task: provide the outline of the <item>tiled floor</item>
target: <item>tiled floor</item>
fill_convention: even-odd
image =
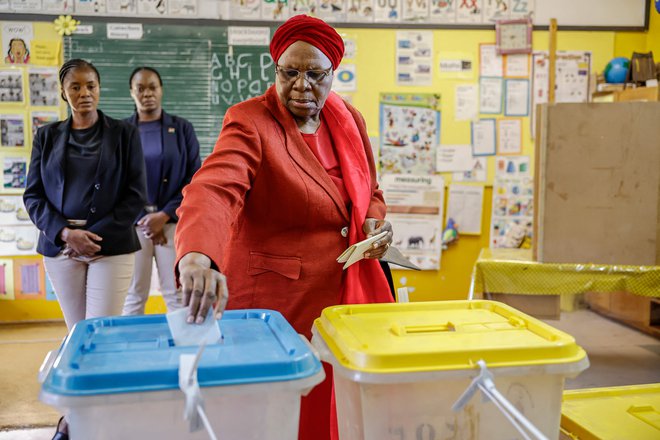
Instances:
[[[562,313],[561,320],[547,322],[551,325],[572,334],[580,345],[587,351],[591,363],[590,368],[574,379],[567,379],[566,389],[594,387],[603,387],[660,382],[660,341],[651,337],[607,319],[587,310],[579,310],[571,313]],[[23,402],[24,407],[0,407],[0,422],[5,419],[5,424],[0,424],[0,429],[7,429],[6,420],[14,420],[17,415],[33,408],[42,417],[36,426],[52,423],[53,427],[30,429],[15,429],[11,431],[0,431],[0,440],[50,440],[54,432],[54,424],[57,419],[56,412],[37,401],[38,385],[36,381],[36,372],[46,351],[58,346],[65,331],[63,325],[32,325],[27,328],[19,328],[22,339],[19,343],[6,331],[7,327],[0,326],[0,355],[3,349],[13,353],[22,352],[24,355],[12,357],[20,364],[13,362],[10,370],[4,362],[5,371],[0,371],[0,389],[3,393],[1,400]],[[17,376],[19,381],[29,382],[20,387],[7,386],[17,381]],[[20,394],[12,397],[9,392]]]

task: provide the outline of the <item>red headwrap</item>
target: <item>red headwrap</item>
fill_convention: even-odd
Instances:
[[[275,31],[270,44],[270,53],[276,64],[283,52],[292,44],[297,41],[304,41],[314,46],[323,52],[330,60],[334,69],[338,68],[344,53],[344,45],[341,36],[329,25],[323,20],[305,15],[296,15],[288,20]]]

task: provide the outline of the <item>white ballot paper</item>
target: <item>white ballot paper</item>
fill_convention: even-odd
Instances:
[[[197,346],[203,344],[217,344],[222,338],[219,323],[215,318],[215,311],[210,308],[205,321],[201,324],[190,324],[186,322],[188,314],[188,308],[186,307],[166,314],[169,329],[173,337],[175,346]]]
[[[348,267],[364,258],[364,253],[368,250],[372,248],[373,243],[379,240],[387,235],[388,231],[384,231],[380,233],[348,247],[337,259],[338,263],[345,263],[342,269],[347,269]]]

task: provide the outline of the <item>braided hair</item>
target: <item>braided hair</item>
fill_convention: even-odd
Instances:
[[[95,66],[91,63],[82,59],[72,59],[65,62],[62,66],[59,71],[59,81],[63,90],[64,81],[69,73],[74,70],[79,69],[90,69],[94,71],[97,77],[97,80],[100,86],[100,75],[98,71]],[[66,102],[66,98],[63,91],[62,91],[61,95],[62,99]]]

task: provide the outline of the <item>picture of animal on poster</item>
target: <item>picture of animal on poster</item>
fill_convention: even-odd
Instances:
[[[440,126],[440,112],[432,109],[422,107],[402,106],[382,104],[381,109],[381,145],[380,160],[382,173],[419,174],[431,174],[435,172],[436,149],[439,140]]]
[[[441,229],[439,225],[434,220],[428,219],[418,219],[404,218],[405,215],[398,215],[394,214],[387,217],[392,224],[394,231],[393,244],[413,263],[423,269],[430,270],[439,269],[440,261],[440,252],[442,244]]]

